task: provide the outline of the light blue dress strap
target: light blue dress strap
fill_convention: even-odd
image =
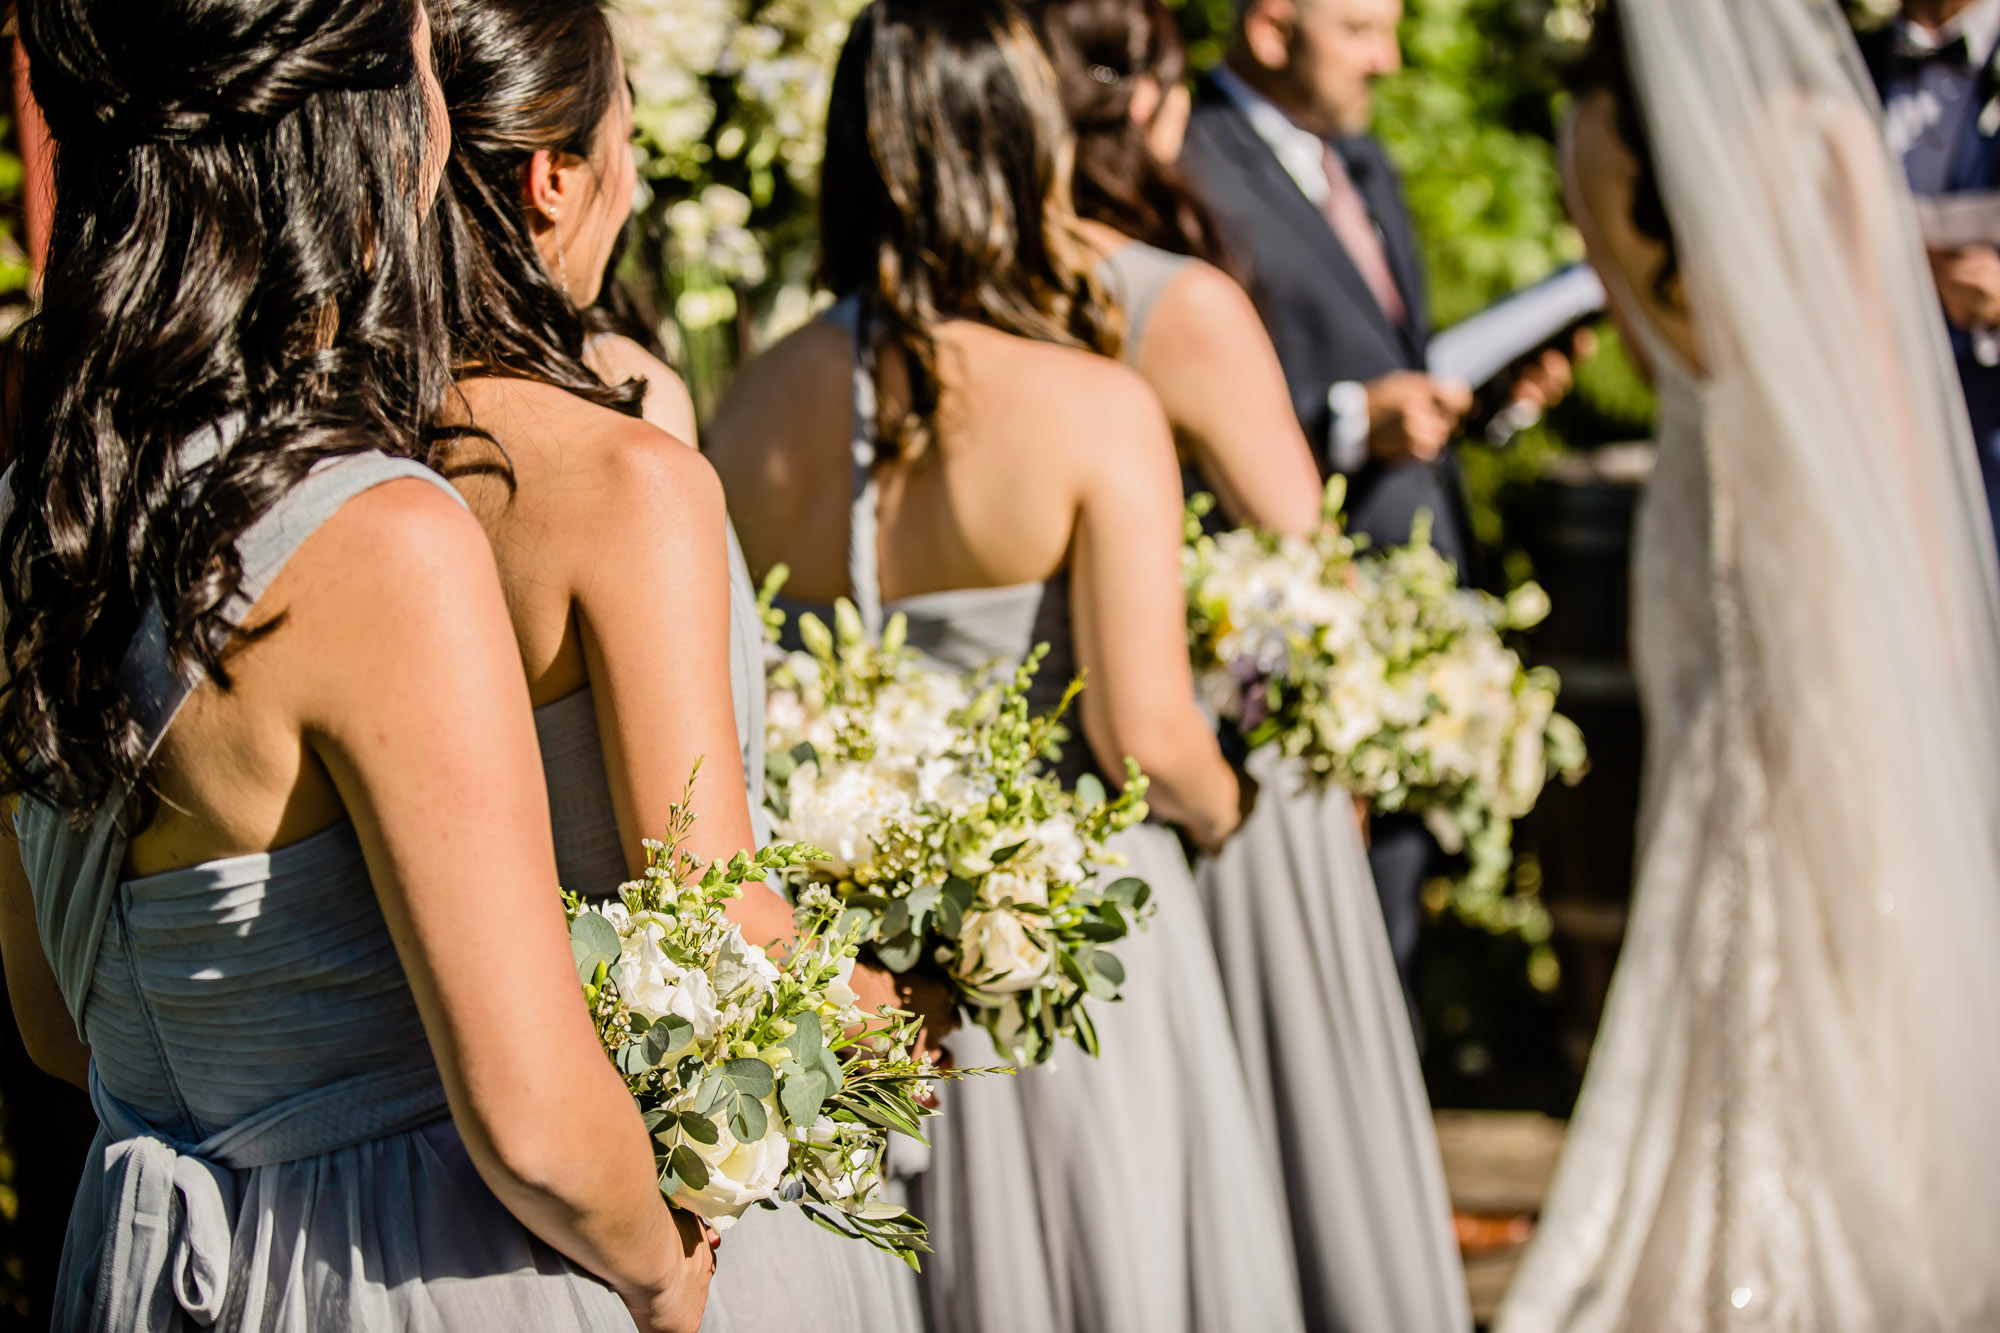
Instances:
[[[1136,240],[1129,242],[1099,261],[1098,276],[1120,306],[1126,325],[1122,360],[1136,366],[1157,305],[1171,283],[1196,260]]]
[[[65,815],[30,797],[23,798],[16,820],[24,866],[33,888],[39,932],[67,1003],[82,1035],[83,1015],[104,927],[121,880],[127,839],[121,800],[112,800],[87,826],[78,827]],[[324,461],[248,529],[238,543],[243,573],[241,592],[227,613],[239,623],[305,540],[348,501],[377,485],[404,478],[426,480],[457,499],[457,493],[442,477],[414,461],[367,451]],[[150,607],[121,667],[121,677],[152,753],[199,681],[178,676],[171,666],[162,616]]]
[[[854,368],[852,380],[851,485],[848,561],[850,597],[858,611],[864,628],[871,634],[879,634],[884,625],[877,550],[879,523],[879,486],[875,474],[878,407],[875,386],[870,370],[865,330],[861,328],[859,299],[851,295],[838,303],[828,312],[827,319],[850,332],[854,343]]]

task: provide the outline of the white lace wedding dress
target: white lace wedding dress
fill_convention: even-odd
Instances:
[[[1710,1329],[1880,1333],[2000,1328],[2000,1036],[2000,863],[1993,818],[2000,795],[2000,695],[1992,543],[1971,503],[1981,492],[1923,261],[1830,6],[1818,0],[1620,0],[1626,34],[1696,330],[1714,370],[1697,377],[1612,276],[1660,391],[1659,464],[1642,511],[1635,558],[1633,636],[1649,742],[1637,885],[1623,953],[1548,1208],[1498,1321],[1499,1333],[1683,1333]]]

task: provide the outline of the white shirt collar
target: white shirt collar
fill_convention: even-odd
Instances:
[[[1244,114],[1254,132],[1270,148],[1280,164],[1314,205],[1323,207],[1329,191],[1324,156],[1328,145],[1319,135],[1298,125],[1284,110],[1223,65],[1210,74],[1225,96]],[[1996,9],[2000,9],[2000,0],[1989,0]]]
[[[1913,49],[1933,50],[1964,36],[1973,66],[1980,69],[1993,57],[1996,46],[2000,46],[2000,0],[1978,0],[1938,29],[1928,29],[1899,18],[1899,38]]]

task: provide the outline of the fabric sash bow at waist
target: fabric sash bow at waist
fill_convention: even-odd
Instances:
[[[118,1331],[153,1327],[168,1310],[165,1290],[201,1326],[213,1324],[225,1308],[237,1201],[233,1171],[311,1158],[421,1127],[444,1116],[447,1102],[435,1068],[363,1076],[299,1094],[191,1146],[166,1137],[104,1087],[93,1063],[90,1073],[90,1098],[103,1126],[99,1135],[106,1207],[92,1328]]]

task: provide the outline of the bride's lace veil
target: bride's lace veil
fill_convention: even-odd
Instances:
[[[1619,0],[1628,54],[1708,376],[1706,399],[1725,677],[1768,807],[1763,818],[1781,945],[1766,996],[1782,1012],[1784,1087],[1818,1144],[1803,1159],[1842,1179],[1790,1182],[1852,1228],[1857,1203],[1879,1207],[1880,1259],[1925,1265],[1947,1327],[1986,1315],[2000,1257],[2000,614],[1993,533],[1943,322],[1906,191],[1877,131],[1878,105],[1833,0]]]

